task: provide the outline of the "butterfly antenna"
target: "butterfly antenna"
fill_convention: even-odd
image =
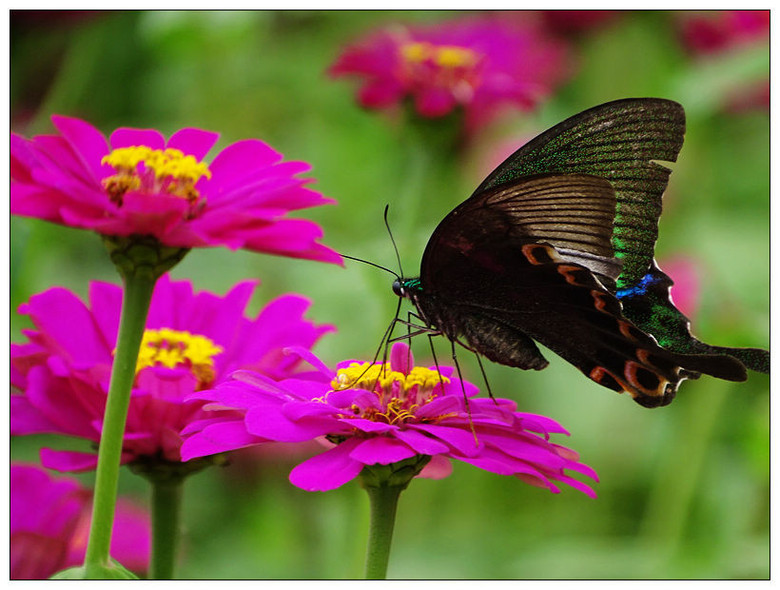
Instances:
[[[394,249],[398,264],[399,269],[402,277],[404,275],[399,252],[396,243],[392,234],[388,220],[389,204],[386,204],[384,211],[384,222]]]
[[[399,279],[401,278],[397,273],[388,268],[378,264],[362,259],[343,254],[339,254],[344,258],[356,261],[378,268],[387,272]]]

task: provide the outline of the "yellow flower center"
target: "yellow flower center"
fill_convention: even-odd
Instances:
[[[414,419],[416,410],[421,406],[433,400],[438,395],[433,393],[435,385],[449,383],[449,379],[440,375],[437,371],[422,367],[415,367],[407,374],[392,370],[389,363],[383,364],[353,363],[349,366],[338,370],[336,376],[330,383],[334,390],[351,389],[363,389],[378,393],[383,409],[372,408],[362,409],[356,405],[352,406],[347,417],[359,416],[367,419],[393,424]],[[426,419],[426,421],[437,420],[445,416]]]
[[[188,367],[198,380],[197,390],[209,387],[213,382],[215,374],[213,357],[222,352],[222,348],[205,336],[195,335],[188,332],[163,328],[158,330],[149,329],[144,332],[136,367],[136,374],[146,367],[161,366],[172,368],[183,366]]]
[[[413,367],[408,374],[392,370],[389,363],[369,365],[369,363],[353,363],[347,367],[338,370],[335,378],[331,384],[334,389],[364,389],[373,391],[377,385],[383,390],[388,391],[392,388],[394,383],[398,383],[402,392],[407,392],[417,385],[419,389],[431,390],[440,382],[449,384],[449,379],[440,375],[437,371],[422,367]]]
[[[118,173],[103,180],[103,184],[113,201],[121,205],[123,195],[130,190],[139,190],[152,193],[163,193],[183,198],[192,203],[197,203],[200,195],[194,187],[201,177],[211,178],[211,174],[206,163],[196,161],[193,155],[185,155],[178,149],[169,148],[164,150],[154,149],[144,146],[130,146],[116,149],[101,160],[101,164],[107,164],[113,167]]]
[[[462,47],[451,45],[436,45],[426,42],[410,42],[401,46],[401,54],[405,61],[420,64],[425,62],[429,62],[443,68],[466,68],[473,67],[479,60],[478,54],[472,50]]]
[[[458,102],[465,104],[472,100],[475,89],[479,86],[482,55],[470,49],[453,45],[437,45],[427,42],[409,42],[400,46],[401,61],[399,75],[412,89],[434,87],[446,89]]]

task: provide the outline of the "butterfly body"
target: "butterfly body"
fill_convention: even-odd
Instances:
[[[419,278],[397,280],[393,287],[397,295],[409,298],[427,327],[493,361],[513,367],[540,370],[548,364],[534,342],[543,344],[601,385],[618,392],[627,392],[639,403],[650,408],[671,402],[681,381],[704,373],[738,382],[747,378],[745,367],[768,372],[768,352],[757,349],[734,349],[707,345],[690,336],[688,321],[669,300],[670,279],[656,266],[653,256],[661,199],[670,171],[655,160],[675,160],[684,135],[684,115],[679,104],[659,99],[628,99],[599,106],[570,118],[523,146],[488,176],[472,196],[447,215],[434,232],[425,250]]]

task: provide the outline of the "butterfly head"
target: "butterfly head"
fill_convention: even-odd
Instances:
[[[399,297],[413,299],[414,295],[422,291],[419,278],[406,279],[402,278],[397,278],[392,285],[393,292]]]

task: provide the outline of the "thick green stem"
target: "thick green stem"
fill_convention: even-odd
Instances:
[[[151,481],[152,487],[152,547],[151,560],[148,579],[172,579],[177,551],[180,525],[181,503],[183,484],[184,478],[173,478],[163,481]]]
[[[156,280],[145,274],[125,274],[125,288],[117,344],[107,400],[99,449],[91,527],[84,564],[87,578],[100,578],[105,568],[110,566],[110,546],[117,493],[120,460],[132,385],[135,377],[136,363],[151,298]]]
[[[365,579],[385,579],[386,575],[399,495],[432,458],[425,455],[417,455],[407,459],[387,465],[377,464],[365,466],[358,477],[361,485],[368,492],[370,503],[370,525],[367,549]]]
[[[366,487],[370,502],[370,525],[366,560],[365,579],[385,579],[387,570],[398,501],[401,492],[407,486],[390,486]]]

